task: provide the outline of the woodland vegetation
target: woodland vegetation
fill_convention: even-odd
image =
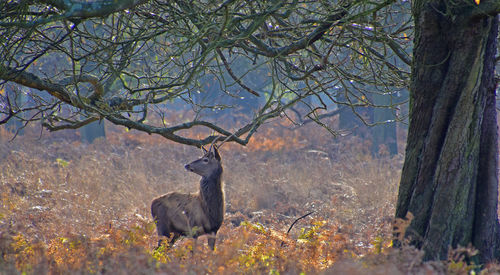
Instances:
[[[500,257],[500,225],[498,219],[498,145],[496,95],[498,76],[494,73],[500,59],[497,53],[499,0],[334,1],[164,1],[160,0],[92,1],[62,0],[22,1],[14,0],[0,2],[0,120],[4,160],[2,186],[16,196],[4,196],[2,253],[5,267],[24,271],[47,270],[54,272],[107,272],[109,267],[118,268],[119,258],[134,255],[145,261],[144,272],[161,270],[165,265],[185,271],[222,272],[232,263],[229,273],[248,264],[248,272],[319,272],[336,266],[332,264],[350,254],[354,262],[344,267],[357,269],[365,265],[375,268],[377,260],[387,261],[394,272],[464,272],[470,269],[489,271]],[[171,172],[175,161],[196,155],[194,148],[225,138],[229,166],[251,160],[247,170],[231,166],[233,177],[252,171],[252,175],[264,175],[260,180],[250,179],[234,190],[256,195],[255,200],[235,197],[228,209],[233,232],[246,238],[216,252],[229,254],[208,255],[195,243],[170,251],[150,250],[151,226],[143,207],[150,201],[142,196],[130,224],[110,225],[98,235],[81,232],[78,226],[70,227],[73,208],[58,204],[79,200],[98,217],[114,205],[132,201],[119,189],[128,185],[134,196],[158,194],[158,187],[147,184],[167,181],[149,177],[146,171],[166,171],[157,161],[165,158]],[[28,209],[68,226],[69,238],[42,233],[32,237],[29,230],[14,232],[35,217]],[[347,201],[371,193],[390,205],[377,208],[384,213],[372,214],[373,205],[349,205],[357,220],[343,219],[333,195],[342,193]],[[303,199],[306,193],[318,202],[329,201],[326,212],[317,211],[306,220],[313,220],[300,234],[283,236],[286,223],[278,213],[290,218],[306,214],[301,210],[318,207],[318,203]],[[360,178],[364,169],[380,171],[359,181],[370,182],[388,172],[387,178],[373,184],[399,179],[391,194],[379,194],[356,184],[337,183],[338,178]],[[253,254],[252,242],[258,243],[260,233],[275,242]],[[85,183],[96,169],[108,170],[98,185]],[[71,250],[78,246],[81,252],[59,254],[82,256],[63,260],[51,248]],[[373,232],[373,225],[380,230],[363,241],[353,236],[361,232]],[[137,179],[114,183],[118,171]],[[243,251],[251,254],[249,262],[231,259]],[[46,135],[46,131],[60,133],[35,141],[35,130]],[[78,193],[65,189],[73,174],[80,175],[72,184]],[[253,193],[245,189],[255,181],[264,184]],[[211,262],[208,270],[202,265],[188,265],[188,261]],[[58,197],[54,194],[81,194],[81,199]],[[311,261],[302,261],[300,251],[310,251]],[[274,175],[271,163],[288,170]],[[117,218],[108,216],[91,225],[96,226]],[[184,180],[173,178],[174,189],[185,190],[174,184],[184,184]],[[391,220],[395,221],[394,232],[385,231]],[[16,221],[22,212],[27,218],[23,224]],[[271,218],[275,225],[267,225],[260,219]],[[331,134],[327,140],[316,126]],[[129,154],[139,156],[123,164]],[[342,220],[338,225],[330,219],[334,216]],[[55,206],[38,205],[38,199]],[[374,264],[367,255],[377,256]],[[130,212],[116,214],[130,217]],[[177,144],[192,145],[189,149]],[[88,200],[94,191],[95,200]]]
[[[393,215],[403,158],[401,154],[391,157],[387,150],[375,159],[370,152],[371,144],[351,135],[333,142],[328,132],[313,124],[294,131],[285,128],[291,124],[276,122],[265,126],[246,147],[226,143],[221,149],[225,171],[224,179],[227,202],[226,218],[219,234],[216,252],[210,251],[203,236],[195,244],[191,238],[184,238],[171,249],[154,250],[157,240],[155,227],[150,216],[150,203],[153,198],[167,191],[193,192],[198,188],[199,177],[182,169],[184,164],[201,155],[200,150],[166,141],[162,138],[111,126],[107,127],[108,137],[98,139],[92,144],[81,143],[78,131],[72,130],[50,134],[44,131],[41,139],[39,127],[28,127],[23,135],[9,142],[13,135],[1,128],[0,167],[1,194],[0,225],[1,230],[0,249],[2,256],[0,268],[4,273],[53,274],[153,274],[205,273],[226,274],[244,273],[253,274],[314,274],[323,272],[348,274],[371,273],[389,274],[426,273],[438,274],[467,272],[478,267],[464,261],[464,256],[475,251],[466,247],[455,249],[445,261],[423,262],[423,253],[407,245],[400,250],[392,247]],[[481,267],[492,272],[499,270],[500,266],[490,265]],[[311,215],[300,220],[286,233],[297,218],[313,211]],[[401,220],[398,228],[404,231],[406,222]],[[335,118],[328,123],[336,126]],[[398,134],[404,140],[404,130]]]

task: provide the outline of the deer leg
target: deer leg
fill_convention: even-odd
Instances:
[[[194,257],[195,252],[197,248],[197,244],[198,238],[196,235],[194,238],[193,236],[193,245],[191,251],[191,256]]]
[[[175,233],[172,233],[173,236],[172,237],[169,241],[169,249],[171,246],[172,248],[175,242],[180,236],[179,234],[174,232]]]
[[[180,236],[179,234],[175,233],[171,233],[172,235],[172,237],[167,240],[167,244],[166,246],[167,248],[171,248],[175,242]],[[158,248],[162,245],[163,241],[163,238],[160,237],[164,236],[168,236],[171,234],[165,234],[163,235],[159,235],[160,239],[158,240],[158,244],[157,248]]]
[[[216,234],[216,232],[215,232],[208,234],[208,246],[213,250],[215,250]]]
[[[158,242],[157,249],[160,248],[163,242],[162,236],[163,236],[165,235],[161,232],[159,227],[157,228],[158,230],[158,239],[159,237]]]

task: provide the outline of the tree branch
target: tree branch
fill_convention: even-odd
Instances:
[[[343,18],[348,14],[347,10],[352,4],[351,0],[349,3],[342,7],[335,13],[328,16],[314,31],[295,42],[289,45],[277,48],[269,46],[254,36],[250,36],[250,41],[256,45],[258,49],[262,51],[265,56],[270,57],[284,56],[289,55],[297,51],[305,48],[314,43],[322,37],[335,23]]]
[[[50,131],[55,131],[67,129],[77,129],[96,121],[100,119],[96,117],[91,117],[81,121],[73,121],[66,123],[68,124],[59,125],[55,126],[48,122],[42,120],[42,126],[49,130]]]
[[[46,80],[41,79],[35,75],[29,72],[21,71],[6,67],[0,64],[0,79],[7,81],[11,81],[23,85],[27,87],[34,88],[42,91],[44,90],[48,92],[55,97],[64,102],[73,105],[72,99],[66,91],[64,86],[59,84],[55,84],[50,82]]]
[[[98,17],[104,17],[113,13],[133,8],[148,1],[146,0],[122,0],[118,1],[114,0],[100,0],[88,1],[66,0],[39,0],[39,2],[51,5],[64,12],[62,14],[31,21],[0,22],[0,26],[6,27],[15,26],[26,28],[30,28],[44,24],[65,19],[73,20],[78,19],[77,20]]]
[[[477,5],[473,4],[474,6],[467,9],[467,13],[466,16],[472,19],[474,18],[488,16],[495,16],[499,14],[500,12],[500,1],[496,0],[482,0],[479,5]],[[472,1],[471,1],[471,5],[474,2]]]
[[[227,71],[232,78],[237,83],[243,88],[250,93],[258,97],[260,96],[257,92],[252,89],[244,84],[241,80],[241,79],[236,76],[233,72],[226,59],[221,51],[217,47],[216,51],[217,53],[220,57]]]

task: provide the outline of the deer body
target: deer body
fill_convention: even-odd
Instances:
[[[210,235],[208,241],[209,246],[214,250],[215,244],[215,237],[223,221],[224,215],[224,196],[222,180],[222,168],[220,156],[215,145],[208,150],[203,157],[185,166],[187,170],[202,176],[200,183],[200,188],[199,193],[193,194],[186,194],[175,192],[168,193],[157,198],[152,201],[151,209],[152,215],[156,223],[158,235],[168,237],[173,234],[170,244],[171,245],[181,236],[188,236],[196,238],[201,235],[206,234]],[[161,245],[161,239],[158,244]]]

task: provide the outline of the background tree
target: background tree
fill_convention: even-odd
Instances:
[[[1,94],[5,99],[6,102],[11,102],[17,106],[22,106],[25,101],[25,94],[19,90],[16,91],[14,90],[20,88],[13,85],[5,85],[1,90]],[[11,131],[17,135],[22,135],[24,126],[22,120],[18,118],[14,118],[7,121],[6,126],[7,130]]]
[[[340,1],[336,2],[280,1],[227,1],[223,3],[196,1],[130,1],[8,1],[1,4],[0,30],[2,35],[1,54],[5,57],[0,65],[0,79],[50,93],[48,101],[37,91],[32,92],[34,104],[20,108],[12,105],[3,112],[5,118],[36,109],[39,113],[31,120],[40,120],[48,130],[77,128],[102,119],[133,129],[161,135],[176,142],[197,146],[208,143],[217,135],[230,136],[233,141],[245,145],[256,130],[265,120],[287,114],[286,110],[301,101],[307,109],[300,115],[317,121],[330,102],[353,106],[373,106],[363,84],[378,85],[382,93],[390,93],[393,87],[403,87],[408,76],[406,69],[394,65],[396,59],[402,59],[409,63],[405,49],[408,45],[404,33],[409,31],[409,21],[386,25],[384,19],[402,11],[401,5],[390,5],[394,1]],[[203,102],[198,94],[207,92],[205,79],[217,79],[209,92],[235,98],[260,99],[252,114],[238,121],[237,127],[225,126],[204,115],[203,110],[238,108],[243,103],[237,101],[228,105],[213,101]],[[163,118],[169,109],[176,109],[181,102],[195,111],[189,121],[168,122],[173,124],[165,125]],[[182,131],[202,127],[214,132],[201,139],[188,138]],[[268,84],[264,86],[253,83],[255,71],[267,72]],[[341,90],[345,95],[346,101],[339,102],[334,94]],[[310,105],[310,96],[319,99]]]
[[[104,125],[103,123],[99,123],[99,121],[96,121],[84,126],[79,129],[80,131],[81,140],[84,142],[91,143],[97,138],[101,137],[105,137],[105,130]]]

